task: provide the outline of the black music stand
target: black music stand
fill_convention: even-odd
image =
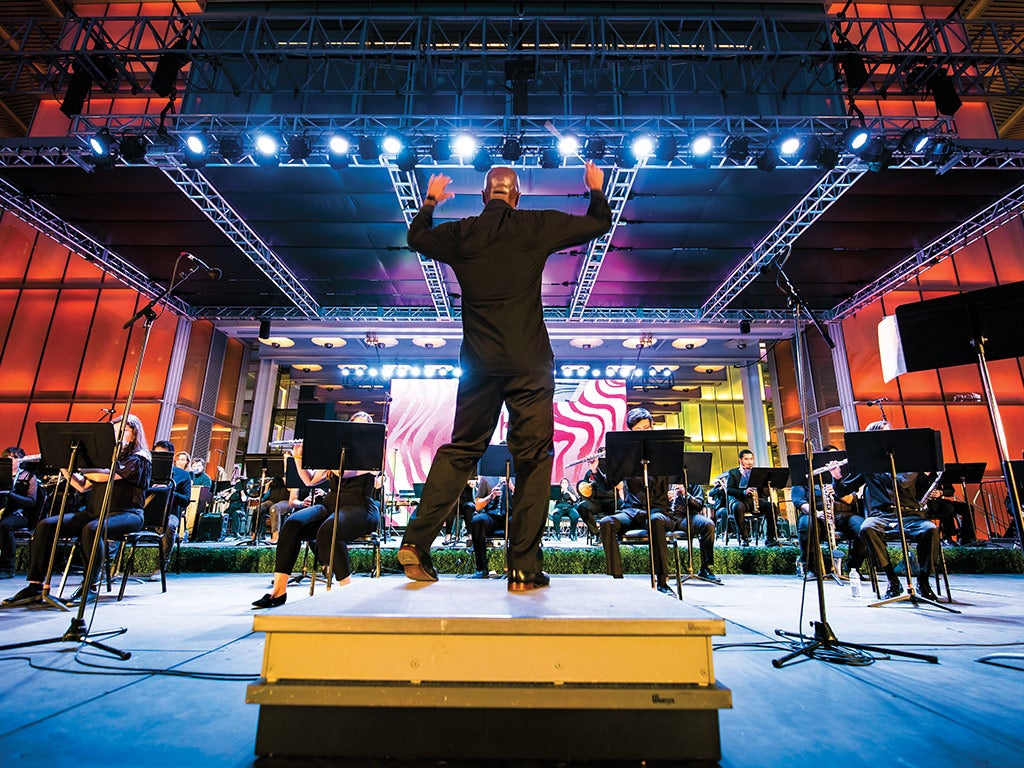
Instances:
[[[101,467],[107,463],[107,457],[114,455],[117,443],[113,424],[109,422],[38,422],[37,436],[44,464],[51,466],[62,466],[69,476],[73,472]],[[0,646],[0,651],[66,641],[83,643],[125,659],[130,658],[130,653],[120,651],[90,638],[84,619],[84,610],[91,585],[94,561],[97,548],[96,545],[88,555],[78,616],[74,617],[68,630],[61,636]],[[44,577],[42,594],[38,598],[6,604],[10,606],[38,602],[67,611],[68,607],[62,602],[51,596],[49,583],[52,575],[60,533],[71,483],[66,482],[62,498],[46,573]],[[109,637],[126,633],[125,627],[93,634],[93,636]],[[102,539],[102,529],[97,529],[97,541]],[[101,513],[100,525],[106,521]]]
[[[927,428],[886,430],[845,433],[845,443],[851,464],[864,474],[877,473],[888,474],[891,482],[903,556],[906,567],[907,592],[903,595],[871,603],[872,607],[902,602],[909,602],[916,607],[924,603],[955,613],[961,612],[948,606],[918,595],[914,587],[907,540],[903,519],[903,506],[900,500],[898,484],[896,475],[901,472],[936,472],[942,467],[942,455],[941,436],[938,431]]]
[[[339,486],[346,470],[377,472],[383,470],[385,424],[327,420],[311,420],[306,422],[303,443],[303,469],[324,469],[337,471]],[[329,557],[326,589],[330,591],[332,585],[340,500],[340,492],[335,494],[332,537]],[[315,585],[315,578],[311,584],[311,594]]]
[[[790,482],[793,487],[804,486],[813,495],[814,478],[818,478],[817,483],[824,501],[824,483],[823,475],[834,467],[848,464],[846,451],[835,451],[814,452],[812,460],[813,468],[810,481],[808,477],[806,456],[802,454],[794,454],[789,457]],[[830,527],[833,541],[828,542],[830,550],[829,555],[833,563],[832,579],[842,587],[847,579],[843,577],[840,571],[842,552],[832,546],[835,535],[835,522],[833,513],[833,521],[825,520],[826,527]],[[808,558],[810,555],[810,540],[808,540]],[[798,519],[801,511],[797,509]]]
[[[776,510],[780,508],[777,501],[777,489],[785,487],[789,481],[789,470],[785,468],[765,467],[754,467],[750,471],[747,488],[759,489],[768,488],[768,499],[772,507],[770,514],[776,516],[775,524],[776,536],[778,531],[777,514]],[[768,528],[766,522],[766,540],[768,535]],[[754,513],[759,514],[760,510],[755,508]]]
[[[0,457],[0,493],[7,492],[13,490],[13,459],[9,457]]]
[[[1024,336],[1019,332],[1020,309],[1024,304],[1024,280],[1000,286],[899,306],[895,313],[903,355],[905,372],[933,369],[972,363],[977,365],[985,393],[987,406],[1003,469],[1009,497],[1013,502],[1013,518],[1016,530],[1016,547],[1024,546],[1024,520],[1015,469],[1011,464],[1005,430],[988,371],[988,361],[1024,356]]]
[[[511,480],[515,473],[513,457],[506,444],[489,444],[478,462],[478,476],[491,476],[504,478],[505,488],[503,493],[505,521],[505,570],[507,578],[509,570],[508,554],[510,543],[510,533],[509,529],[511,508]]]
[[[687,527],[687,540],[688,574],[679,578],[679,587],[681,592],[681,584],[693,579],[721,586],[723,582],[715,580],[694,573],[693,564],[692,539],[692,514],[689,502],[689,488],[691,484],[706,486],[710,484],[712,457],[712,452],[684,452],[682,470],[683,503],[686,509]]]
[[[685,465],[684,455],[686,438],[683,430],[664,430],[612,431],[606,433],[606,474],[614,486],[621,480],[630,477],[641,477],[644,485],[647,519],[651,589],[657,588],[654,558],[654,541],[651,517],[650,477],[678,477],[680,468]]]
[[[244,469],[246,478],[250,481],[257,480],[259,491],[255,495],[256,502],[253,506],[253,519],[250,523],[250,537],[236,543],[236,546],[250,546],[268,544],[263,539],[264,528],[262,511],[262,500],[274,478],[284,478],[286,473],[285,458],[282,454],[270,453],[266,454],[249,454],[244,457]]]

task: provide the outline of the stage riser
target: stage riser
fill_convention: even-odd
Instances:
[[[398,759],[551,760],[665,760],[716,763],[721,755],[717,710],[664,711],[632,710],[445,709],[297,707],[262,706],[259,719],[255,754],[281,756]]]

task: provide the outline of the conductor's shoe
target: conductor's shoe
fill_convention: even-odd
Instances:
[[[891,599],[899,596],[904,593],[904,588],[901,582],[897,580],[889,580],[888,588],[884,596],[884,599]]]
[[[698,576],[702,579],[716,583],[721,584],[721,580],[709,567],[705,567],[700,569]]]
[[[508,591],[515,592],[521,592],[533,590],[546,587],[550,585],[550,579],[548,575],[541,571],[534,572],[515,569],[510,569],[508,576]]]
[[[438,575],[432,564],[429,554],[420,552],[416,545],[406,544],[401,546],[397,554],[398,561],[403,567],[406,577],[415,581],[434,582],[438,581]]]
[[[43,591],[41,584],[30,583],[10,598],[3,600],[2,605],[10,604],[29,600],[33,600],[40,597]]]
[[[278,607],[285,604],[287,597],[287,593],[283,593],[278,596],[272,596],[269,592],[262,597],[252,603],[253,609],[261,609]]]

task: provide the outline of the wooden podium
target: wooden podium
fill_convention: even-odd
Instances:
[[[595,578],[553,577],[551,588],[527,595],[508,594],[503,580],[463,580],[442,576],[440,583],[427,585],[394,579],[360,580],[276,612],[257,615],[253,629],[267,633],[261,681],[248,688],[247,702],[261,706],[255,750],[258,755],[412,759],[690,760],[716,762],[720,757],[718,709],[731,707],[731,692],[714,680],[711,637],[726,634],[723,619],[645,588],[646,583]]]

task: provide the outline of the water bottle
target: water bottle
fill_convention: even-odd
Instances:
[[[849,573],[849,577],[850,593],[852,598],[859,599],[861,596],[861,590],[860,575],[856,569],[851,569]]]
[[[796,562],[796,573],[799,579],[803,579],[805,574],[803,562],[798,558]]]

